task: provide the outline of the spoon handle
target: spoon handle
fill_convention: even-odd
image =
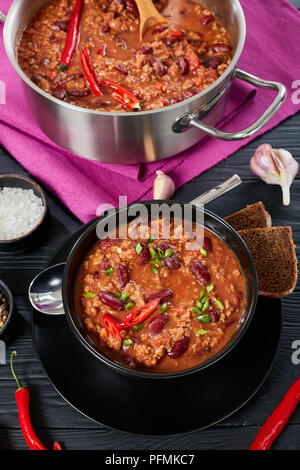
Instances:
[[[237,186],[242,183],[242,181],[240,177],[236,174],[235,174],[230,178],[210,189],[190,202],[191,204],[198,205],[204,205],[214,200],[220,196],[231,190]]]

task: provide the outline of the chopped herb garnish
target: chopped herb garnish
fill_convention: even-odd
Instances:
[[[113,295],[117,298],[121,298],[121,294],[115,291],[114,290]]]
[[[155,237],[151,236],[150,236],[147,241],[147,243],[152,243],[155,239]]]
[[[167,311],[167,309],[168,307],[166,302],[165,302],[161,305],[160,309],[162,313],[163,312]]]
[[[206,288],[206,289],[208,293],[212,292],[212,291],[214,288],[214,284],[213,283],[209,284]]]
[[[136,246],[136,252],[139,256],[142,251],[143,249],[143,247],[139,241]]]
[[[132,328],[137,331],[141,330],[143,327],[144,326],[143,323],[139,323],[141,324],[134,325]]]
[[[105,274],[108,276],[112,274],[113,272],[113,268],[109,268],[105,270]]]
[[[133,341],[131,339],[127,339],[123,341],[123,343],[125,346],[129,346],[129,345],[133,344]]]
[[[200,251],[200,252],[203,256],[207,256],[207,251],[205,249],[201,248]]]
[[[201,315],[196,318],[203,323],[210,323],[211,321],[211,317],[207,314],[205,315]]]
[[[159,270],[152,266],[150,268],[153,273],[155,274],[159,274]]]
[[[201,311],[203,306],[202,302],[198,301],[196,303],[196,307],[198,307]]]
[[[209,301],[209,296],[206,296],[201,299],[201,303],[204,304],[208,299]]]
[[[131,301],[129,302],[125,305],[125,310],[128,310],[134,306],[135,304],[135,303]]]
[[[206,311],[209,306],[209,300],[208,298],[204,304],[203,303],[202,309],[202,313]]]
[[[152,257],[156,258],[157,257],[157,253],[151,244],[149,247],[150,255],[151,253]]]
[[[196,334],[199,335],[203,335],[208,333],[208,331],[203,329],[198,329],[200,330],[196,331]]]
[[[203,290],[202,288],[199,294],[199,299],[200,299],[204,296],[205,292],[204,288]]]
[[[165,258],[170,257],[173,253],[174,250],[170,249],[169,249],[164,252],[164,256],[163,257]]]
[[[214,296],[213,300],[214,302],[220,310],[224,310],[224,306],[222,302],[218,299],[217,300]]]
[[[164,251],[158,247],[157,251],[158,249],[158,253],[160,257],[164,257]]]
[[[92,292],[85,292],[83,295],[83,297],[90,298],[92,298],[96,296],[96,294]]]
[[[131,294],[128,292],[123,293],[120,297],[120,298],[124,303],[128,298],[128,296],[129,298]]]
[[[193,307],[193,312],[197,315],[201,315],[202,314],[202,310],[201,309],[197,307]]]

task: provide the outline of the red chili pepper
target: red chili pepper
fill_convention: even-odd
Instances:
[[[140,109],[140,106],[138,98],[131,92],[117,83],[107,80],[102,79],[102,83],[107,86],[113,90],[113,97],[124,106],[130,109]]]
[[[17,354],[16,351],[13,351],[10,358],[10,363],[11,369],[13,376],[16,381],[18,387],[15,393],[16,402],[18,406],[19,420],[22,432],[27,444],[31,450],[46,450],[46,449],[37,436],[32,426],[29,409],[29,400],[30,396],[29,389],[21,385],[14,371],[13,364],[13,357]],[[57,442],[53,444],[57,447],[53,450],[61,450],[60,446]]]
[[[160,299],[154,299],[154,300],[146,304],[137,310],[133,312],[123,319],[123,321],[119,323],[119,329],[126,329],[138,324],[142,322],[156,309],[160,302]]]
[[[282,400],[259,431],[249,449],[250,450],[269,450],[273,442],[280,433],[294,411],[300,400],[300,377],[291,386]]]
[[[173,30],[175,31],[171,31],[170,34],[173,38],[174,37],[178,38],[182,36],[183,35],[182,31],[178,30]]]
[[[102,93],[100,89],[100,83],[98,79],[95,71],[94,68],[91,63],[88,51],[85,47],[80,57],[81,62],[85,76],[90,86],[90,87],[95,95],[98,96],[102,95]]]
[[[120,333],[119,328],[117,324],[113,318],[108,314],[104,314],[102,320],[103,324],[109,334],[113,336],[116,340],[121,341],[122,341],[122,339]]]
[[[62,72],[66,71],[70,66],[72,62],[78,42],[80,25],[81,17],[83,8],[84,0],[76,0],[76,2],[72,14],[68,28],[68,31],[64,51],[61,60],[58,74],[56,78],[54,83],[57,83],[59,80]]]

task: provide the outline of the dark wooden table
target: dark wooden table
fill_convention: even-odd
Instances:
[[[30,386],[32,397],[32,418],[36,429],[41,439],[49,445],[53,439],[60,441],[67,450],[133,449],[138,450],[178,450],[231,449],[238,450],[247,449],[258,430],[280,400],[289,386],[300,374],[300,366],[292,363],[293,342],[300,339],[300,319],[299,315],[300,291],[298,286],[292,295],[283,300],[284,321],[279,353],[271,373],[262,387],[252,400],[237,413],[214,427],[185,436],[165,438],[137,437],[109,430],[91,422],[73,409],[59,396],[48,381],[34,349],[31,336],[30,321],[31,310],[26,295],[27,287],[33,275],[43,269],[59,245],[73,232],[82,225],[46,188],[51,215],[51,227],[48,240],[42,247],[22,256],[0,255],[0,277],[10,285],[15,296],[18,312],[16,330],[7,345],[7,364],[0,366],[0,450],[19,450],[27,448],[20,430],[14,396],[15,385],[9,369],[8,360],[11,350],[18,350],[18,371],[22,376],[24,383]],[[267,141],[275,148],[284,147],[300,160],[300,141],[299,137],[300,113],[294,116],[215,167],[196,178],[177,191],[175,198],[186,201],[191,200],[212,186],[237,172],[243,180],[243,184],[236,190],[210,204],[210,209],[222,217],[250,203],[262,200],[270,211],[275,225],[292,225],[298,256],[300,243],[300,223],[299,219],[300,197],[300,173],[293,184],[291,195],[292,202],[289,207],[282,206],[280,187],[266,185],[249,171],[249,160],[257,146]],[[300,449],[300,408],[298,408],[274,445],[273,449]],[[4,149],[0,149],[0,173],[13,172],[27,174]],[[294,4],[300,9],[300,0],[293,0]],[[266,313],[272,322],[272,310]]]

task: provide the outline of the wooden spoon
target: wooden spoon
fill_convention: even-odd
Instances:
[[[156,25],[157,24],[166,23],[168,22],[165,17],[162,16],[158,11],[151,0],[135,0],[139,11],[140,17],[140,41],[142,42],[143,35],[147,29]]]

